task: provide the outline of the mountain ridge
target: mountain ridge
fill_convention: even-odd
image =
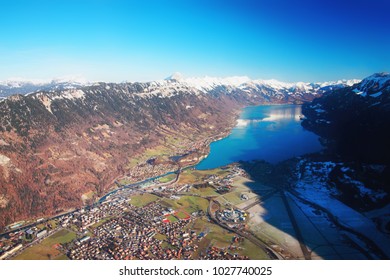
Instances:
[[[86,193],[90,192],[94,194],[92,199],[100,196],[106,192],[117,178],[124,176],[134,181],[158,175],[178,169],[177,163],[171,161],[170,156],[186,154],[186,162],[194,163],[207,154],[210,142],[221,137],[226,136],[234,125],[240,109],[248,105],[271,104],[300,104],[310,101],[319,96],[325,95],[335,87],[346,88],[347,82],[337,85],[328,83],[323,87],[313,84],[297,86],[293,88],[285,87],[281,84],[270,86],[264,83],[251,81],[239,84],[241,79],[234,79],[229,81],[207,80],[207,87],[198,84],[198,88],[188,83],[174,79],[142,83],[95,83],[77,88],[44,90],[25,95],[13,95],[0,102],[0,183],[3,187],[0,191],[0,228],[15,220],[53,214],[88,203],[80,198]],[[151,165],[147,159],[156,158]],[[147,153],[149,158],[143,157]]]
[[[387,144],[390,140],[390,134],[387,127],[390,127],[390,73],[377,73],[364,79],[359,83],[352,86],[337,90],[316,99],[312,102],[303,106],[303,113],[306,117],[302,124],[306,128],[316,133],[322,137],[329,148],[350,158],[362,161],[381,163],[390,163],[390,154]]]
[[[200,78],[185,78],[181,73],[175,73],[164,80],[159,80],[148,82],[136,82],[132,83],[126,82],[119,83],[103,82],[88,82],[84,79],[68,79],[60,78],[49,81],[39,80],[12,79],[0,82],[0,98],[4,98],[16,94],[20,94],[24,95],[42,91],[53,92],[57,90],[76,89],[88,86],[100,84],[146,84],[163,86],[169,83],[179,84],[195,88],[203,92],[211,90],[219,86],[227,86],[244,89],[251,86],[264,87],[275,90],[282,90],[293,92],[297,89],[304,90],[308,90],[312,92],[319,90],[323,92],[330,89],[332,87],[349,86],[360,81],[356,79],[333,81],[321,83],[309,83],[305,82],[287,83],[276,80],[263,80],[257,79],[253,80],[245,76],[237,76],[221,78],[207,76]]]

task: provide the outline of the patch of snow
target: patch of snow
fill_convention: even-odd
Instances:
[[[388,73],[376,73],[362,80],[361,85],[360,83],[359,87],[361,90],[366,89],[370,87],[377,86],[378,90],[380,90],[384,85],[384,84],[389,82],[390,80],[390,74]]]
[[[261,85],[271,87],[275,89],[281,90],[282,89],[288,89],[294,86],[296,84],[292,83],[288,83],[279,81],[275,79],[272,79],[268,80],[254,80],[253,83],[257,85]]]
[[[367,96],[367,93],[365,92],[359,91],[361,92],[358,92],[355,94],[365,97]]]
[[[0,139],[0,146],[9,146],[9,144],[5,141],[2,139]]]
[[[9,158],[4,155],[0,154],[0,164],[1,166],[5,166],[9,164],[10,162],[10,158]]]
[[[247,76],[241,77],[237,76],[233,77],[221,78],[210,77],[206,76],[207,77],[199,78],[190,78],[182,79],[181,82],[187,85],[195,88],[202,91],[205,90],[211,90],[219,86],[228,86],[237,87],[241,85],[250,81],[250,80]]]
[[[68,99],[77,99],[81,98],[85,96],[85,93],[81,90],[66,90],[68,91],[64,91],[61,95],[61,97]],[[57,99],[62,99],[60,98],[54,98]]]
[[[358,189],[362,197],[366,197],[375,202],[379,199],[384,199],[382,198],[386,197],[386,193],[383,191],[375,191],[366,187],[362,182],[355,180],[354,180],[347,175],[346,174],[342,174],[344,175],[343,182],[352,184],[354,187]]]
[[[381,94],[382,96],[382,92],[380,91],[374,94],[371,94],[370,97],[372,97],[376,98],[380,96]]]
[[[344,80],[332,81],[320,83],[317,83],[321,86],[319,87],[326,87],[338,85],[343,84],[341,85],[351,86],[360,82],[362,81],[358,79],[351,79],[349,80]]]
[[[384,252],[390,252],[390,238],[379,231],[375,223],[361,213],[349,207],[334,197],[332,190],[325,180],[320,179],[323,178],[327,178],[332,166],[336,165],[333,163],[329,163],[327,167],[325,163],[307,163],[301,160],[297,167],[298,173],[300,177],[295,187],[296,192],[305,200],[309,201],[325,209],[337,219],[339,223],[365,236],[370,239],[383,249]],[[302,164],[305,164],[305,171],[301,175],[300,169]],[[318,177],[316,171],[324,171],[324,173],[319,173]]]
[[[378,106],[377,105],[381,104],[381,102],[376,102],[372,104],[368,107]]]
[[[66,83],[72,84],[85,85],[90,84],[90,82],[86,80],[86,78],[82,76],[74,76],[70,75],[68,76],[63,76],[52,79],[51,83],[56,83],[54,84],[61,83],[61,84]]]
[[[352,80],[347,80],[346,83],[347,86],[353,86],[353,85],[361,82],[361,80],[357,79],[350,79]]]
[[[38,98],[45,107],[47,111],[50,111],[48,112],[52,113],[51,109],[51,105],[52,101],[48,96],[42,93],[40,93],[35,96],[37,98]]]
[[[359,90],[360,89],[353,89],[353,92],[358,95],[360,95],[364,97],[368,94],[367,93]]]
[[[318,103],[314,105],[312,104],[311,103],[310,108],[315,109],[316,108],[320,108],[323,106],[319,103]]]

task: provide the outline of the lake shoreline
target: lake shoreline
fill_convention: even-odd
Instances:
[[[196,165],[196,168],[202,170],[211,169],[241,160],[245,161],[257,159],[262,159],[271,163],[277,163],[289,158],[321,150],[322,148],[317,136],[313,133],[305,130],[301,125],[301,105],[289,104],[264,104],[260,105],[248,106],[241,110],[236,119],[236,123],[227,136],[222,139],[217,140],[210,143],[210,151],[207,157]]]

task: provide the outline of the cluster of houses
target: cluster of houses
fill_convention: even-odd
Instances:
[[[207,254],[202,254],[200,257],[201,260],[247,260],[250,259],[246,256],[241,255],[236,253],[230,253],[228,249],[215,247],[214,246],[209,248],[208,249],[206,253]]]
[[[144,164],[141,164],[134,167],[129,170],[129,176],[128,176],[131,180],[132,181],[136,182],[146,180],[144,179],[155,177],[169,172],[177,169],[177,165],[175,164],[168,163],[152,165],[145,162]]]
[[[198,235],[194,232],[190,232],[184,229],[189,224],[189,220],[180,220],[174,223],[163,223],[164,215],[173,211],[164,207],[157,203],[150,203],[149,205],[139,208],[130,205],[129,210],[123,214],[112,219],[93,229],[93,237],[88,236],[84,237],[75,243],[70,249],[69,257],[72,259],[171,259],[190,258],[198,246],[193,242],[199,240]]]

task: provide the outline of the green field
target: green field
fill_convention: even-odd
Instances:
[[[199,170],[187,169],[182,172],[180,176],[179,183],[182,184],[195,184],[201,182],[203,182],[208,176],[212,175],[216,175],[222,177],[223,177],[229,174],[229,170],[223,170],[220,168],[215,168],[217,169],[205,170]]]
[[[69,259],[66,255],[62,254],[60,255],[59,255],[52,259],[57,260],[69,260]]]
[[[40,243],[33,246],[25,250],[20,254],[13,259],[18,260],[39,260],[62,259],[67,259],[67,257],[63,255],[60,251],[55,248],[55,244],[64,244],[70,242],[76,238],[76,233],[63,229],[58,232],[52,235],[45,239]]]
[[[193,212],[197,211],[202,210],[206,213],[209,204],[208,200],[204,198],[196,196],[182,196],[179,200],[175,200],[164,198],[158,202],[163,206],[168,207],[170,207],[179,212],[182,210],[190,215]]]
[[[171,181],[175,179],[177,175],[175,174],[170,174],[168,175],[160,178],[157,180],[161,183],[166,183]]]
[[[230,205],[230,202],[226,200],[223,196],[220,196],[215,199],[220,205],[221,205],[223,209],[227,206],[225,205]]]
[[[162,248],[167,249],[174,249],[177,247],[173,246],[166,241],[163,241],[163,243],[161,245]]]
[[[171,148],[169,148],[163,145],[159,145],[152,148],[145,150],[142,154],[131,157],[128,161],[127,168],[131,168],[139,164],[144,162],[153,157],[157,157],[157,158],[165,160],[169,157],[171,152]]]
[[[189,217],[189,215],[180,211],[181,212],[178,212],[174,215],[178,218],[181,219],[185,219]]]
[[[46,228],[46,224],[44,223],[40,224],[35,226],[40,230],[41,230],[45,228]]]
[[[239,204],[243,202],[240,197],[241,196],[241,192],[231,191],[233,192],[228,193],[222,196],[230,203],[230,204],[235,205]]]
[[[213,224],[203,218],[201,219],[197,219],[192,226],[191,229],[196,231],[198,235],[200,232],[209,233],[201,241],[199,245],[199,252],[205,252],[209,246],[215,246],[219,248],[228,248],[232,243],[233,237],[237,235],[235,233],[231,233],[217,225]],[[244,241],[240,243],[234,245],[241,248],[238,250],[229,250],[230,253],[236,253],[247,256],[251,259],[269,259],[268,255],[262,250],[245,238]],[[198,254],[193,257],[196,258]]]
[[[164,241],[167,240],[167,236],[159,233],[158,233],[153,237],[156,238],[158,240]]]
[[[52,226],[52,230],[53,229],[57,228],[58,224],[56,221],[52,220],[48,221],[48,223]]]
[[[171,215],[170,215],[166,217],[171,223],[177,222],[178,220],[175,216]]]
[[[134,182],[132,181],[127,178],[123,178],[119,180],[119,184],[123,186],[124,185],[130,184]],[[115,187],[116,188],[117,188],[116,184]]]
[[[208,233],[204,239],[208,239],[214,243],[217,241],[224,244],[224,246],[230,244],[234,234],[230,233],[226,230],[218,225],[215,224],[207,221],[205,218],[201,218],[196,220],[192,228],[194,230],[199,234],[201,232],[208,232]]]
[[[138,195],[136,195],[131,197],[130,204],[137,207],[142,207],[158,199],[158,197],[152,194],[146,193]]]
[[[177,200],[170,199],[166,198],[164,198],[158,202],[163,206],[167,207],[168,208],[173,208],[175,210],[179,210],[177,209],[181,208],[181,204],[180,206],[177,202]]]
[[[207,199],[201,197],[193,196],[182,196],[177,202],[177,204],[181,207],[178,209],[181,209],[190,214],[196,211],[202,210],[207,213],[207,210],[209,203]]]
[[[183,145],[182,144],[182,139],[179,139],[181,138],[169,135],[165,138],[165,145],[172,147],[180,148],[182,149],[186,147]]]
[[[239,245],[244,249],[241,251],[239,251],[240,254],[245,255],[249,257],[249,259],[258,260],[269,259],[269,257],[266,253],[266,252],[257,247],[253,243],[246,239],[245,239],[243,243]]]
[[[191,230],[195,230],[197,234],[202,232],[207,233],[205,237],[201,240],[199,244],[199,248],[198,252],[194,255],[194,259],[196,259],[199,253],[205,253],[208,247],[212,246],[216,246],[220,248],[229,246],[234,235],[229,233],[228,231],[215,224],[209,222],[204,218],[200,218],[195,220],[194,224],[192,225]]]
[[[221,195],[217,193],[213,187],[200,188],[196,188],[192,187],[189,192],[192,193],[197,194],[201,196],[208,197],[213,196],[217,196]]]

